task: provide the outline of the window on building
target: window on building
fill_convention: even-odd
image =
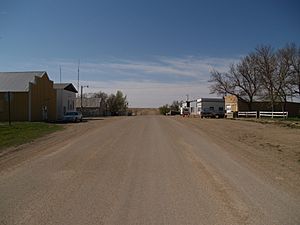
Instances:
[[[214,109],[214,107],[212,105],[209,109],[213,111]]]
[[[223,107],[219,107],[219,111],[224,111],[224,108]]]

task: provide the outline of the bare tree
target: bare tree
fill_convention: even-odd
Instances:
[[[107,104],[108,95],[104,92],[100,91],[98,93],[94,93],[92,97],[94,98],[98,98],[99,100],[99,111],[100,115],[106,115],[108,107]]]
[[[239,97],[235,91],[235,87],[229,74],[227,73],[222,73],[216,70],[214,70],[211,72],[211,76],[209,82],[213,84],[210,85],[210,93],[213,94],[223,95],[229,94],[237,96],[238,99]]]
[[[300,95],[300,48],[297,48],[295,44],[289,44],[275,52],[272,47],[263,45],[256,48],[254,52],[241,59],[239,63],[230,65],[229,71],[225,73],[222,73],[215,70],[211,72],[210,87],[211,93],[216,93],[219,95],[224,95],[228,94],[235,95],[240,100],[247,103],[249,110],[251,110],[253,101],[257,98],[269,101],[273,111],[276,104],[281,103],[283,110],[285,110],[288,99],[296,95]]]
[[[259,74],[261,78],[261,83],[263,87],[264,92],[262,97],[265,99],[270,101],[273,111],[276,103],[280,102],[284,111],[289,97],[293,97],[295,93],[299,93],[300,83],[299,85],[300,77],[300,71],[299,51],[293,43],[275,52],[270,46],[261,46],[256,49],[255,56]]]
[[[216,93],[219,95],[223,95],[230,94],[236,96],[240,100],[247,103],[250,111],[252,108],[252,104],[256,95],[260,90],[260,82],[259,78],[257,74],[257,68],[252,54],[251,54],[241,59],[243,60],[237,64],[230,65],[230,70],[226,73],[221,73],[217,71],[212,71],[210,82],[214,83],[210,87],[211,93]]]
[[[295,94],[294,87],[294,74],[295,74],[292,67],[292,61],[293,53],[289,47],[284,47],[286,48],[279,49],[276,53],[276,59],[277,65],[275,81],[276,83],[275,87],[277,94],[278,98],[282,105],[283,111],[285,111],[287,102],[288,100],[288,96],[292,98]]]
[[[292,71],[292,80],[294,88],[293,90],[295,94],[296,94],[300,95],[300,47],[297,47],[296,44],[292,43],[291,44],[287,44],[285,48],[284,48],[286,52],[288,52],[290,63]]]
[[[254,53],[255,61],[255,62],[257,66],[257,71],[260,77],[261,84],[263,89],[262,98],[266,100],[270,101],[272,109],[273,112],[276,102],[278,98],[278,91],[277,93],[278,88],[276,87],[277,83],[276,71],[277,67],[276,55],[274,51],[271,46],[260,46],[256,48],[256,52]]]

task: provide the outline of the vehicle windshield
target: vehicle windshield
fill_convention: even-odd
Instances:
[[[78,112],[68,112],[65,114],[66,116],[71,115],[78,115]]]

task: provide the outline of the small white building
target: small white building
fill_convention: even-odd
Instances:
[[[75,105],[76,95],[77,91],[73,84],[69,83],[55,83],[53,86],[56,91],[56,102],[57,120],[62,120],[64,116],[65,113],[70,111],[74,111],[76,110]]]
[[[186,102],[182,102],[180,106],[180,114],[183,115],[184,109],[188,108],[188,103]]]
[[[197,115],[197,100],[190,100],[189,103],[190,101],[189,107],[189,111],[191,115]]]
[[[206,115],[210,116],[214,116],[223,117],[225,113],[225,109],[224,111],[225,106],[225,102],[224,98],[199,98],[201,99],[197,99],[197,114],[201,116]]]
[[[185,113],[183,112],[188,112],[188,114],[192,115],[196,115],[197,113],[197,100],[191,100],[183,102],[182,103],[180,107],[180,114],[182,115]]]

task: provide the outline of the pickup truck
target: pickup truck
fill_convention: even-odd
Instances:
[[[182,112],[182,116],[189,116],[190,114],[190,113],[188,108],[184,108]]]
[[[200,117],[203,118],[224,118],[225,116],[225,112],[223,111],[204,111],[200,112]]]

